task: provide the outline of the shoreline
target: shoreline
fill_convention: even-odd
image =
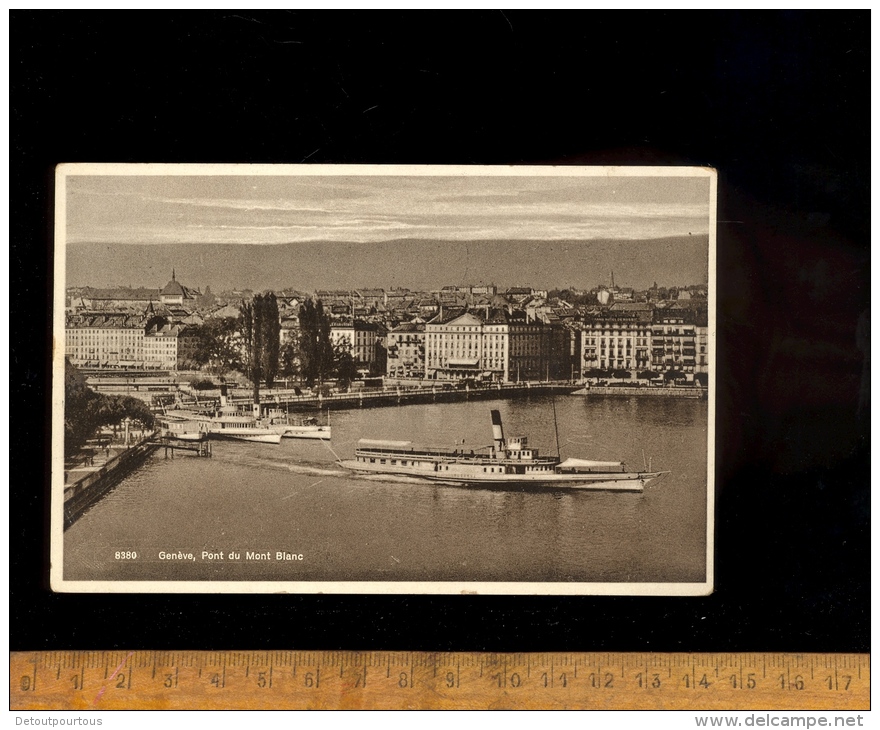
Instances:
[[[141,440],[96,466],[78,467],[68,469],[65,465],[63,490],[64,500],[64,529],[69,528],[86,510],[97,502],[114,486],[126,476],[159,446],[151,442],[153,434],[143,436]],[[86,472],[71,481],[67,481],[70,474],[80,472]]]

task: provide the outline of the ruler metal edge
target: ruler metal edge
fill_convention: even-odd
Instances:
[[[812,710],[845,711],[870,709],[870,654],[769,653],[551,652],[511,653],[381,651],[206,651],[101,650],[20,652],[10,653],[10,710],[194,709],[477,709]]]

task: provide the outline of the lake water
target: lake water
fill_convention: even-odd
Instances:
[[[159,449],[65,532],[64,579],[69,580],[471,581],[704,582],[706,574],[707,451],[707,403],[695,400],[642,397],[563,396],[554,400],[562,456],[625,461],[631,467],[642,466],[642,451],[653,458],[653,468],[672,472],[639,493],[571,491],[519,492],[442,485],[403,477],[360,476],[338,469],[335,456],[351,457],[358,438],[404,439],[423,444],[451,446],[464,440],[467,449],[491,444],[490,408],[500,409],[507,436],[524,435],[544,453],[555,453],[554,403],[549,397],[380,408],[332,412],[333,439],[330,444],[286,439],[279,445],[214,441],[212,459],[181,452],[167,461]],[[194,560],[160,560],[160,554],[193,554]],[[270,555],[268,560],[246,559],[247,552]],[[203,551],[223,555],[223,559],[203,559]],[[137,553],[136,559],[116,559],[126,551]],[[276,560],[279,551],[295,558]]]

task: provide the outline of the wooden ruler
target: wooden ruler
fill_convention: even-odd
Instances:
[[[392,652],[276,651],[207,652],[191,651],[70,651],[12,653],[10,661],[10,709],[15,710],[58,709],[366,709],[544,709],[815,710],[842,711],[870,709],[870,662],[867,654],[824,654],[546,653],[512,654]]]

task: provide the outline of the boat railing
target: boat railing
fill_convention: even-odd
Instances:
[[[406,457],[420,456],[437,457],[450,457],[454,456],[459,457],[476,458],[482,456],[489,456],[485,451],[486,447],[482,447],[469,451],[458,449],[444,449],[440,448],[430,449],[413,448],[408,450],[397,448],[385,448],[377,446],[359,446],[357,449],[358,453],[371,454],[394,455],[400,455]],[[483,454],[477,453],[483,450]]]
[[[487,446],[474,451],[426,449],[413,449],[408,451],[397,449],[384,449],[380,447],[363,447],[356,450],[356,456],[390,459],[401,459],[411,460],[421,458],[428,458],[444,464],[459,464],[463,463],[480,466],[496,466],[500,465],[515,466],[549,466],[555,464],[556,458],[549,456],[523,460],[496,456],[486,451]]]

